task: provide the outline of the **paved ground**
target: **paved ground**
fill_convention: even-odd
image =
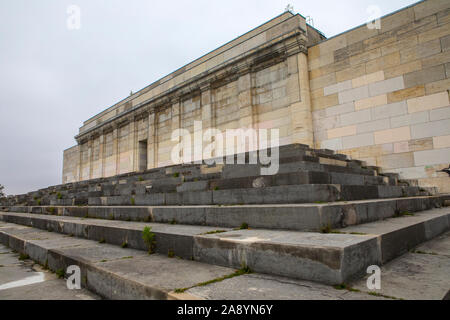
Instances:
[[[7,247],[0,245],[0,300],[97,300],[99,297],[86,290],[69,290],[66,285],[66,281],[58,278],[55,274],[45,270],[30,260],[20,261],[19,254],[13,252]]]
[[[408,300],[441,300],[445,297],[450,300],[450,232],[448,232],[432,240],[421,245],[414,250],[394,260],[382,267],[381,288],[378,292],[384,295],[398,297]],[[363,291],[368,291],[366,285],[366,279],[363,279],[352,285],[352,286]]]

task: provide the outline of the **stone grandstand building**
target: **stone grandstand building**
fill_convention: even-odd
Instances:
[[[194,131],[194,121],[202,121],[203,129],[279,128],[280,145],[300,143],[323,149],[331,149],[366,162],[368,166],[380,166],[387,172],[398,173],[402,179],[418,179],[421,186],[438,186],[442,192],[450,192],[447,174],[436,172],[450,166],[450,110],[449,101],[450,51],[449,2],[445,0],[430,0],[421,2],[381,18],[381,29],[371,29],[364,25],[328,39],[317,30],[307,24],[303,16],[286,12],[230,42],[179,69],[85,121],[76,137],[77,145],[64,151],[63,183],[106,177],[171,165],[171,151],[178,142],[171,139],[172,132],[178,128]]]

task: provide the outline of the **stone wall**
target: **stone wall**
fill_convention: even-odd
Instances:
[[[316,147],[337,150],[354,158],[364,160],[370,165],[380,166],[388,172],[396,172],[406,179],[419,179],[422,186],[438,186],[442,192],[450,192],[450,185],[447,174],[435,172],[449,166],[450,160],[450,108],[449,104],[450,72],[450,2],[446,0],[428,0],[404,9],[385,17],[381,20],[381,30],[370,30],[365,25],[310,47],[308,51],[308,58],[315,143]]]

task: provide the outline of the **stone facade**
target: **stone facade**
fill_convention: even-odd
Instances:
[[[428,0],[386,16],[381,21],[381,30],[369,29],[364,25],[327,40],[316,30],[307,25],[303,17],[288,12],[283,14],[176,71],[84,122],[76,138],[78,145],[64,152],[63,183],[103,177],[171,165],[171,151],[177,142],[171,140],[172,130],[186,129],[193,133],[195,121],[202,121],[203,129],[276,128],[280,129],[280,144],[302,143],[321,148],[332,149],[400,174],[404,178],[419,179],[423,186],[439,186],[442,191],[450,192],[447,175],[435,172],[450,164],[450,108],[449,104],[450,46],[450,3],[445,0]]]
[[[442,192],[450,192],[448,174],[435,172],[448,167],[450,162],[450,107],[449,102],[450,76],[450,2],[443,0],[428,0],[404,9],[385,17],[381,21],[381,30],[369,30],[365,25],[308,48],[308,63],[310,76],[315,142],[316,147],[333,149],[357,159],[365,160],[368,164],[382,167],[385,171],[399,173],[404,179],[418,179],[422,186],[438,186]]]

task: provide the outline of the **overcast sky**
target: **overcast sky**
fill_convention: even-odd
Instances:
[[[4,185],[7,194],[18,194],[61,183],[63,150],[75,145],[74,137],[83,121],[128,96],[131,90],[135,92],[180,67],[274,17],[282,13],[288,3],[293,5],[294,11],[313,18],[315,27],[329,37],[345,31],[368,21],[370,16],[366,8],[376,4],[384,15],[416,2],[407,0],[353,0],[349,1],[323,0],[202,0],[180,1],[120,0],[88,0],[84,1],[46,0],[0,0],[0,184]],[[81,8],[81,28],[76,31],[67,29],[68,8],[71,4]]]

